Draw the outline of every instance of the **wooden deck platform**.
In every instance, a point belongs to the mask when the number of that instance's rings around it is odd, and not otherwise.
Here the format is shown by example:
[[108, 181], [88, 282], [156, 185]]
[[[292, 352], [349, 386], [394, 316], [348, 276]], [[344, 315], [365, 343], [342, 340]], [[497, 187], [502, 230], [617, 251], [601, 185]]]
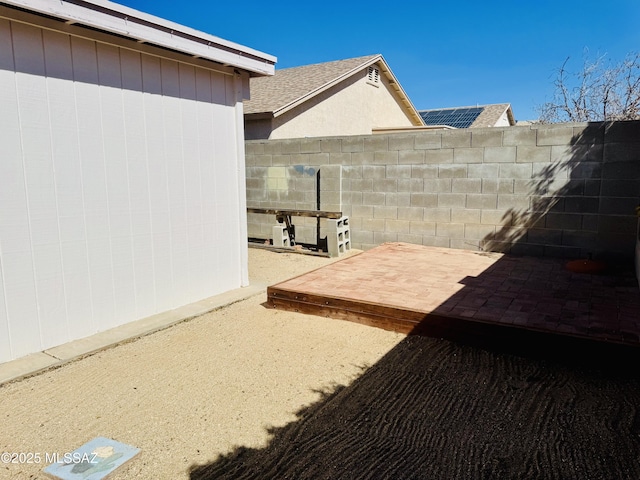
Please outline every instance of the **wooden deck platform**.
[[423, 246], [401, 243], [389, 243], [267, 288], [268, 305], [275, 308], [357, 322], [399, 332], [415, 333], [435, 327], [467, 328], [476, 324], [510, 327], [632, 345], [640, 345], [640, 290], [632, 271], [610, 272], [598, 275], [572, 273], [565, 268], [566, 260], [546, 258], [521, 257]]

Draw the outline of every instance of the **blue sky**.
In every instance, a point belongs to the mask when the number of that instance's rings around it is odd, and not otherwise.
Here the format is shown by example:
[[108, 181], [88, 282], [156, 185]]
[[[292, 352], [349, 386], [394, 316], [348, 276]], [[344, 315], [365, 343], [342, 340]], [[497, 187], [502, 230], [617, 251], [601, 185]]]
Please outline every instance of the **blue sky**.
[[380, 2], [353, 0], [315, 2], [283, 1], [206, 2], [191, 0], [119, 0], [124, 5], [159, 16], [278, 57], [277, 69], [381, 53], [417, 109], [424, 109], [494, 103], [511, 103], [516, 120], [537, 119], [537, 108], [552, 97], [555, 73], [567, 57], [571, 57], [569, 68], [580, 71], [585, 49], [592, 58], [605, 53], [611, 61], [618, 62], [628, 53], [640, 51], [640, 2], [636, 0], [605, 0], [467, 1]]

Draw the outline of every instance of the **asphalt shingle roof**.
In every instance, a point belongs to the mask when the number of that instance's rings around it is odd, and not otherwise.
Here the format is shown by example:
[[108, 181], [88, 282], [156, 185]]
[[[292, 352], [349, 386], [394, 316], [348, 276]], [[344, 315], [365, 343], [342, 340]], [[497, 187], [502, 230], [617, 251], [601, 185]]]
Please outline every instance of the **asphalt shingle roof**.
[[251, 99], [244, 102], [244, 114], [267, 113], [273, 113], [293, 103], [341, 77], [358, 70], [366, 64], [371, 63], [374, 59], [381, 58], [381, 55], [371, 55], [348, 59], [277, 70], [273, 77], [256, 77], [251, 79]]

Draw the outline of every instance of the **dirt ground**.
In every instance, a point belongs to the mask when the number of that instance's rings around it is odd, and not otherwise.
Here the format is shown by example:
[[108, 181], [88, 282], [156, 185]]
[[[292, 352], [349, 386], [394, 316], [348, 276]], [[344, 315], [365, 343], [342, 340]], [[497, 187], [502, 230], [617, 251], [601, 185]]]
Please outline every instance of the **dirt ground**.
[[[118, 479], [298, 479], [590, 479], [639, 479], [640, 471], [640, 350], [522, 331], [482, 328], [428, 336], [406, 336], [348, 322], [266, 309], [264, 293], [206, 315], [23, 380], [0, 386], [0, 452], [67, 453], [99, 435], [141, 448], [141, 453], [109, 478]], [[251, 281], [273, 284], [336, 260], [252, 249], [249, 253]], [[43, 478], [44, 464], [0, 464], [0, 479]]]
[[[270, 430], [296, 420], [296, 412], [305, 406], [318, 401], [325, 392], [350, 383], [403, 339], [402, 335], [341, 321], [272, 310], [263, 306], [267, 296], [262, 294], [134, 341], [128, 342], [35, 376], [0, 386], [0, 452], [64, 454], [101, 435], [140, 448], [142, 453], [114, 472], [113, 479], [189, 479], [190, 471], [240, 447], [263, 448], [271, 437]], [[249, 249], [250, 281], [271, 284], [322, 266], [336, 259]], [[44, 463], [20, 464], [0, 463], [0, 479], [43, 478]]]

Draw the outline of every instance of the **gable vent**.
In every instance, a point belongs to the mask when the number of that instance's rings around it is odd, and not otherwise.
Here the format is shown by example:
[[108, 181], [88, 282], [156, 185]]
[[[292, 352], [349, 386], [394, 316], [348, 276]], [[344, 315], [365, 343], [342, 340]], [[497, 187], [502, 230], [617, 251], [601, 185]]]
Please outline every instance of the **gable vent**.
[[369, 83], [375, 84], [379, 84], [379, 79], [380, 73], [378, 68], [374, 66], [369, 66], [368, 69], [368, 75], [367, 79]]

